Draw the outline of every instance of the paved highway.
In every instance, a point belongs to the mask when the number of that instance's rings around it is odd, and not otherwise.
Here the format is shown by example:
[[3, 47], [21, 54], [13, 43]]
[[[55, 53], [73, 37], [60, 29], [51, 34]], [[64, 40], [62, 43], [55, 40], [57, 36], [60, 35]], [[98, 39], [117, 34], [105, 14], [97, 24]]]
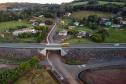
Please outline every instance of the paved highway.
[[110, 43], [103, 43], [97, 44], [99, 43], [95, 43], [91, 44], [93, 43], [89, 44], [75, 44], [63, 47], [62, 44], [57, 44], [51, 43], [47, 44], [43, 43], [0, 43], [0, 48], [36, 48], [41, 49], [50, 47], [49, 48], [53, 47], [51, 48], [71, 48], [69, 49], [76, 48], [126, 48], [126, 43], [123, 43], [117, 46], [114, 45], [116, 44]]

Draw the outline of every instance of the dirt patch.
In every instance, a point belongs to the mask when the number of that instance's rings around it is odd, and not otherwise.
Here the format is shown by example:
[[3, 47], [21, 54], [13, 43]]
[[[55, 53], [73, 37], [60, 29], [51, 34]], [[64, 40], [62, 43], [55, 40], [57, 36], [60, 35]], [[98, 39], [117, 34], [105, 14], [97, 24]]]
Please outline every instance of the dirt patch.
[[83, 71], [80, 75], [81, 80], [85, 83], [83, 84], [126, 84], [126, 68], [124, 69], [109, 69], [103, 70], [89, 71], [91, 70], [84, 72]]

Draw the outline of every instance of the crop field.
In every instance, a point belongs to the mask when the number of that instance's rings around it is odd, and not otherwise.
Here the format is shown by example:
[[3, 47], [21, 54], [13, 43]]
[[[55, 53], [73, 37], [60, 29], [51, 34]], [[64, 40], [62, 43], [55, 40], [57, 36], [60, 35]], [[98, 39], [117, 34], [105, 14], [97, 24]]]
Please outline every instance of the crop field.
[[88, 17], [90, 15], [96, 15], [100, 17], [104, 17], [108, 18], [113, 16], [113, 14], [109, 13], [100, 12], [96, 11], [80, 11], [72, 13], [72, 16], [78, 18], [79, 19], [83, 19], [83, 17]]
[[43, 69], [37, 69], [35, 70], [31, 70], [33, 71], [29, 72], [17, 80], [14, 84], [57, 84], [56, 81], [54, 81], [47, 71]]
[[126, 69], [107, 69], [105, 70], [100, 70], [85, 72], [87, 73], [81, 73], [83, 74], [81, 78], [83, 78], [81, 79], [87, 83], [85, 84], [125, 84], [126, 82], [126, 76], [125, 78], [126, 73]]
[[31, 26], [31, 25], [25, 22], [12, 21], [8, 21], [10, 22], [0, 22], [0, 31], [4, 31], [10, 29], [16, 29], [18, 25], [19, 26], [29, 26], [27, 27]]

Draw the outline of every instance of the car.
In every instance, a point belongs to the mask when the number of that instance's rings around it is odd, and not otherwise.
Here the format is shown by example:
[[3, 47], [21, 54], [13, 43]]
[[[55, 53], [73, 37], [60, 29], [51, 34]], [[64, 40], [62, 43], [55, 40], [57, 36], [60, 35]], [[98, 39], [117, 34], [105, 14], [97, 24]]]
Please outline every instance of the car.
[[68, 43], [62, 43], [61, 46], [64, 47], [69, 47], [70, 44]]

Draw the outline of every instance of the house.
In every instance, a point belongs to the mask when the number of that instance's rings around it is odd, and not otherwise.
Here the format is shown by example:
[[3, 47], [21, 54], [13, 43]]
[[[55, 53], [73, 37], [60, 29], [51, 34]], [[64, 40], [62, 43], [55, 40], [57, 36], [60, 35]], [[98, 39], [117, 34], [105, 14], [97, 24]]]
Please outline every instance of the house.
[[74, 26], [69, 26], [68, 29], [74, 29], [76, 27]]
[[32, 26], [38, 26], [40, 24], [38, 22], [34, 22], [33, 21]]
[[39, 18], [45, 17], [44, 16], [44, 15], [40, 15]]
[[120, 21], [120, 24], [125, 25], [126, 25], [126, 21]]
[[78, 22], [74, 22], [75, 27], [76, 26], [79, 26], [80, 23]]
[[71, 13], [66, 13], [65, 15], [69, 17], [70, 15], [71, 17]]
[[63, 25], [66, 23], [63, 21], [59, 22]]
[[119, 28], [123, 26], [119, 24], [118, 24], [114, 24], [110, 27], [115, 28]]
[[112, 22], [110, 21], [108, 21], [103, 24], [106, 26], [111, 26], [112, 24]]
[[83, 31], [79, 32], [77, 37], [80, 38], [84, 37], [88, 34], [87, 33], [86, 31]]
[[98, 23], [102, 25], [108, 26], [112, 25], [112, 23], [109, 19], [105, 18], [101, 18], [100, 22]]
[[59, 32], [59, 36], [67, 36], [68, 32], [69, 31], [64, 30]]
[[45, 23], [40, 23], [39, 26], [45, 26]]
[[37, 30], [28, 28], [23, 29], [16, 30], [12, 33], [14, 36], [18, 36], [19, 34], [26, 33], [37, 33]]

